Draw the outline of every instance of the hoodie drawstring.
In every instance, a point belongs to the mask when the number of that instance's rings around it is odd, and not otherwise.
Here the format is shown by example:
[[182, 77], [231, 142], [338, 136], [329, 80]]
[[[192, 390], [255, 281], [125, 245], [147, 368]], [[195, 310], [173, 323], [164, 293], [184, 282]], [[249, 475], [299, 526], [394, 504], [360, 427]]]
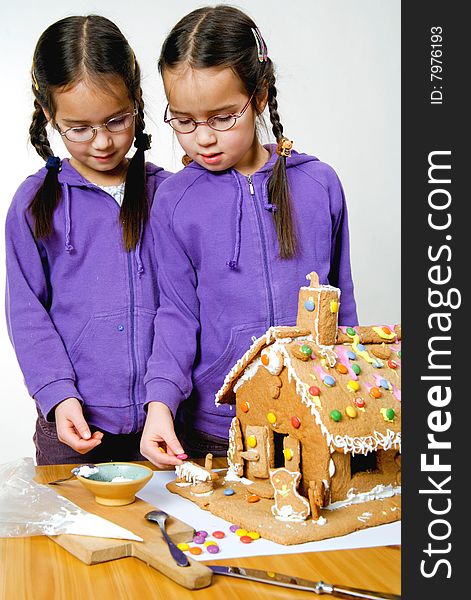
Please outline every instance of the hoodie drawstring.
[[232, 270], [237, 269], [238, 265], [238, 261], [240, 252], [241, 234], [241, 225], [242, 207], [243, 197], [242, 188], [238, 176], [233, 170], [232, 173], [236, 181], [238, 190], [237, 207], [237, 212], [235, 226], [235, 239], [234, 250], [232, 259], [226, 262], [226, 265]]
[[264, 181], [263, 188], [263, 193], [264, 209], [269, 212], [275, 213], [277, 210], [277, 206], [274, 204], [269, 202], [268, 186], [269, 184], [269, 177]]
[[137, 272], [139, 277], [141, 277], [144, 272], [144, 269], [141, 258], [141, 250], [142, 230], [141, 232], [141, 236], [140, 236], [135, 248], [134, 252], [136, 265], [137, 265]]
[[70, 199], [70, 194], [69, 187], [66, 183], [63, 187], [64, 191], [64, 202], [65, 224], [65, 248], [66, 252], [70, 253], [74, 248], [70, 242], [71, 230], [71, 222]]

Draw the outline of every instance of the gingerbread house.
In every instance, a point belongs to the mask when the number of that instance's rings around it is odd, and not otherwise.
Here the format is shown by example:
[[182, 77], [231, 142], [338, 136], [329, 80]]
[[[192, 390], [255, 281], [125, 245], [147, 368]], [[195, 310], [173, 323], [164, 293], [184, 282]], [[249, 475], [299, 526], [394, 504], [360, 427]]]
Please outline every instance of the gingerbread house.
[[[289, 523], [289, 532], [278, 526], [269, 527], [264, 518], [264, 536], [283, 543], [292, 543], [343, 534], [364, 527], [400, 519], [401, 394], [400, 390], [401, 334], [400, 325], [382, 325], [367, 327], [338, 327], [340, 289], [327, 285], [320, 285], [317, 273], [307, 275], [309, 285], [300, 289], [296, 327], [271, 327], [262, 338], [257, 339], [227, 375], [223, 385], [216, 395], [216, 402], [235, 404], [235, 416], [231, 424], [228, 457], [229, 469], [224, 481], [226, 486], [243, 482], [248, 492], [264, 500], [268, 519]], [[227, 508], [220, 511], [215, 501], [206, 501], [206, 508], [228, 518], [234, 517]], [[308, 532], [305, 527], [293, 534], [293, 524], [302, 522], [325, 526]], [[255, 523], [261, 521], [260, 506], [256, 517], [245, 524], [257, 530]]]

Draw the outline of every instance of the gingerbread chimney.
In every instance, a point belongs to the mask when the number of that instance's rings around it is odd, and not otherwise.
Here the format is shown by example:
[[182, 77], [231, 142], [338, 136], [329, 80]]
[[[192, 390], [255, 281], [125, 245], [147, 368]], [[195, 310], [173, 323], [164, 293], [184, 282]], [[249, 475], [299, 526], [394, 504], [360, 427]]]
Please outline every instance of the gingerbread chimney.
[[338, 314], [340, 303], [340, 289], [334, 287], [329, 285], [320, 285], [317, 272], [312, 272], [305, 277], [310, 282], [309, 286], [300, 288], [298, 304], [298, 313], [296, 326], [300, 329], [306, 329], [310, 330], [316, 344], [322, 346], [330, 346], [335, 344], [337, 336]]

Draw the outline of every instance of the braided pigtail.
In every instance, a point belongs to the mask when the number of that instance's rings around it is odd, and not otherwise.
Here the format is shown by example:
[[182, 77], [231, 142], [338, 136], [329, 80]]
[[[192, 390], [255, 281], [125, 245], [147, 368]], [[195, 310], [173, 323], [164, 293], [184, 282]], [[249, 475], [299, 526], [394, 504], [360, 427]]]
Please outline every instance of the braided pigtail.
[[125, 192], [120, 212], [120, 219], [123, 229], [123, 240], [125, 248], [129, 251], [134, 249], [139, 241], [142, 230], [149, 217], [149, 200], [147, 196], [146, 179], [145, 151], [149, 149], [151, 144], [151, 136], [145, 133], [144, 104], [140, 89], [136, 101], [138, 113], [136, 117], [136, 129], [134, 146], [136, 147], [136, 151], [130, 162], [127, 172], [126, 179]]
[[[269, 179], [268, 190], [269, 202], [275, 206], [274, 218], [280, 251], [280, 258], [289, 258], [295, 255], [297, 248], [297, 242], [290, 198], [290, 194], [286, 168], [286, 156], [279, 155], [278, 159], [275, 164]], [[278, 112], [277, 91], [275, 84], [275, 78], [272, 69], [268, 81], [268, 104], [270, 120], [275, 138], [278, 144], [283, 140], [283, 129]]]
[[47, 131], [47, 120], [40, 104], [36, 98], [34, 104], [34, 111], [31, 124], [29, 130], [30, 140], [37, 152], [44, 160], [48, 161], [48, 167], [46, 176], [42, 184], [36, 193], [29, 206], [34, 220], [34, 234], [37, 239], [42, 239], [48, 237], [52, 231], [52, 222], [54, 212], [60, 200], [60, 188], [58, 180], [58, 172], [60, 168], [60, 164], [53, 160], [53, 153], [48, 140]]

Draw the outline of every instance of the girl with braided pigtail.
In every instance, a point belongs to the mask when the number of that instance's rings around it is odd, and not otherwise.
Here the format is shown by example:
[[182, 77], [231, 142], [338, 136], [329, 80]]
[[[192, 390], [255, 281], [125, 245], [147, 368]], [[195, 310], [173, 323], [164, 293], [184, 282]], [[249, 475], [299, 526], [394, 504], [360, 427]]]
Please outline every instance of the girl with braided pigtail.
[[[323, 284], [330, 283], [343, 291], [338, 323], [343, 326], [357, 323], [349, 256], [349, 241], [346, 205], [341, 185], [334, 170], [314, 157], [293, 151], [291, 139], [286, 139], [278, 110], [274, 68], [261, 32], [251, 18], [236, 8], [222, 5], [198, 9], [185, 16], [170, 32], [162, 47], [159, 63], [168, 103], [163, 120], [173, 128], [185, 154], [184, 169], [169, 179], [158, 189], [149, 220], [154, 234], [161, 302], [154, 324], [154, 346], [145, 377], [148, 411], [141, 444], [141, 453], [158, 466], [178, 465], [180, 452], [196, 456], [225, 454], [233, 412], [228, 404], [216, 405], [214, 398], [228, 372], [256, 338], [262, 336], [270, 326], [295, 324], [300, 286], [305, 285], [305, 275], [315, 270]], [[257, 136], [257, 122], [267, 105], [276, 145], [262, 145]]]
[[[146, 134], [140, 70], [131, 47], [116, 25], [102, 16], [71, 16], [53, 24], [44, 31], [36, 46], [31, 70], [34, 111], [29, 133], [31, 143], [47, 165], [29, 178], [17, 190], [8, 214], [6, 228], [7, 270], [7, 315], [9, 331], [29, 392], [36, 402], [38, 413], [35, 438], [37, 464], [96, 462], [143, 459], [138, 447], [145, 417], [143, 375], [152, 346], [154, 318], [158, 304], [155, 258], [147, 221], [154, 192], [169, 174], [145, 160], [145, 152], [150, 146], [150, 136]], [[50, 128], [60, 135], [71, 158], [61, 159], [53, 154], [47, 133]], [[134, 143], [135, 151], [131, 159], [126, 156]]]

